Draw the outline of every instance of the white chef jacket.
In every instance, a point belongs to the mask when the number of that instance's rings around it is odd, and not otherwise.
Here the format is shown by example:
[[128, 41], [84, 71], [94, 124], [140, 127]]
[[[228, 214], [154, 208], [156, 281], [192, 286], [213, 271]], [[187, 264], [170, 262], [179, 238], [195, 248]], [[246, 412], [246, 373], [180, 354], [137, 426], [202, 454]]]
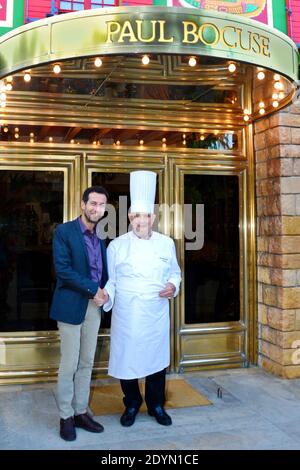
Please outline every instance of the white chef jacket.
[[111, 326], [110, 356], [108, 374], [119, 379], [131, 379], [145, 377], [168, 367], [170, 363], [170, 338], [169, 299], [159, 297], [159, 293], [165, 286], [167, 282], [171, 282], [176, 288], [175, 295], [178, 294], [181, 278], [181, 273], [176, 257], [175, 245], [171, 238], [157, 232], [153, 232], [150, 238], [146, 240], [140, 238], [131, 231], [117, 238], [110, 243], [107, 252], [109, 280], [105, 287], [109, 295], [109, 300], [104, 306], [104, 312], [113, 308]]

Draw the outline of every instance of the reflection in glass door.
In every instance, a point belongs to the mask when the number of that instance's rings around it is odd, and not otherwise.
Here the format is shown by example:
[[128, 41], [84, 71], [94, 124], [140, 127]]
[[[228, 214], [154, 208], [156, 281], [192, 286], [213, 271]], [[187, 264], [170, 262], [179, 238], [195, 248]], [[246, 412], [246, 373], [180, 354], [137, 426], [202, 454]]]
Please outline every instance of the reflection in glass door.
[[0, 332], [51, 330], [56, 329], [56, 322], [49, 319], [49, 312], [55, 281], [52, 258], [52, 235], [57, 224], [63, 222], [64, 196], [64, 171], [51, 171], [15, 170], [0, 170], [0, 320]]
[[196, 214], [195, 206], [201, 204], [204, 209], [204, 215], [202, 220], [203, 226], [197, 229], [203, 231], [203, 246], [197, 250], [191, 249], [185, 249], [185, 324], [238, 321], [240, 317], [240, 286], [239, 263], [240, 250], [239, 243], [239, 184], [237, 175], [228, 176], [222, 175], [198, 175], [184, 175], [184, 203], [191, 205], [192, 213]]

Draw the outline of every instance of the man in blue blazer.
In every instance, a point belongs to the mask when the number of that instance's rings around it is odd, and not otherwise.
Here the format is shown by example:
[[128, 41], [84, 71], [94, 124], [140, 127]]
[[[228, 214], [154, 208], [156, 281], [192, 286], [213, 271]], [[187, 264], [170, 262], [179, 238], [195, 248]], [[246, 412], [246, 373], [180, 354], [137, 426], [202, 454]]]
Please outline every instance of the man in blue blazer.
[[62, 439], [69, 441], [76, 440], [76, 426], [88, 431], [98, 433], [104, 430], [102, 425], [91, 418], [87, 412], [90, 389], [90, 383], [101, 317], [100, 307], [108, 300], [106, 292], [103, 288], [107, 281], [107, 272], [106, 249], [104, 242], [97, 237], [96, 226], [104, 214], [108, 196], [107, 190], [100, 186], [93, 186], [86, 189], [83, 194], [81, 204], [81, 216], [72, 221], [59, 225], [54, 233], [53, 246], [54, 264], [57, 278], [57, 282], [50, 313], [51, 318], [57, 321], [60, 334], [61, 354], [57, 388], [57, 401], [60, 414], [60, 435]]

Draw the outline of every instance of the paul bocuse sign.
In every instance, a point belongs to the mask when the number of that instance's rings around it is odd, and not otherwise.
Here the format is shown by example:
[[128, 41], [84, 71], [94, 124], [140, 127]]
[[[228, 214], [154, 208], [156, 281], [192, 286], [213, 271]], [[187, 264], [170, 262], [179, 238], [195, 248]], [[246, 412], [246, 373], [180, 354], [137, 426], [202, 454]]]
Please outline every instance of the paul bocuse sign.
[[172, 34], [172, 27], [167, 20], [125, 20], [124, 22], [112, 21], [106, 21], [107, 31], [105, 43], [108, 44], [140, 43], [149, 44], [154, 43], [159, 44], [172, 43], [176, 42], [182, 45], [198, 45], [212, 48], [217, 47], [224, 47], [230, 50], [235, 50], [246, 51], [250, 53], [270, 57], [270, 36], [262, 32], [254, 31], [249, 28], [243, 28], [226, 23], [223, 25], [218, 22], [203, 22], [200, 17], [200, 21], [187, 21], [183, 20], [179, 22]]

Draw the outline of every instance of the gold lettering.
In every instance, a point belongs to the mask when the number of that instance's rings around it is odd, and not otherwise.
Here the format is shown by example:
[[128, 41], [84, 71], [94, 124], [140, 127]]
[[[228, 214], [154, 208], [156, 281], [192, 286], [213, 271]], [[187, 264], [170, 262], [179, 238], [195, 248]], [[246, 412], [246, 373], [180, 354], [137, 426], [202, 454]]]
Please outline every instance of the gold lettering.
[[222, 36], [222, 40], [226, 46], [230, 47], [231, 48], [236, 48], [237, 46], [237, 42], [235, 42], [232, 44], [228, 42], [228, 37], [226, 40], [225, 35], [225, 34], [228, 29], [232, 29], [235, 34], [236, 32], [236, 28], [232, 26], [225, 26], [221, 31]]
[[113, 21], [107, 21], [107, 36], [106, 43], [112, 43], [113, 41], [112, 39], [113, 35], [119, 33], [121, 28], [120, 23]]
[[144, 20], [136, 20], [137, 28], [137, 38], [139, 41], [147, 43], [152, 42], [155, 40], [155, 26], [157, 22], [156, 20], [152, 20], [150, 21], [152, 30], [151, 35], [150, 37], [146, 38], [143, 37], [142, 30], [143, 23], [145, 23]]
[[239, 28], [237, 28], [238, 34], [238, 44], [241, 48], [242, 49], [246, 51], [249, 51], [251, 48], [250, 44], [251, 32], [248, 31], [248, 48], [243, 46], [242, 39], [243, 30]]
[[270, 57], [270, 48], [269, 50], [270, 43], [270, 39], [268, 37], [262, 36], [261, 35], [262, 54], [266, 56], [266, 57]]
[[170, 43], [174, 42], [174, 37], [166, 38], [165, 35], [165, 25], [166, 21], [164, 20], [158, 20], [159, 26], [159, 30], [160, 34], [159, 37], [158, 42], [166, 43]]
[[[182, 23], [184, 28], [183, 43], [195, 43], [198, 41], [197, 28], [196, 24], [193, 22], [187, 21], [183, 21]], [[192, 36], [192, 39], [189, 39], [190, 36]], [[190, 28], [191, 26], [191, 30]]]
[[[206, 45], [213, 46], [217, 44], [219, 42], [220, 38], [220, 32], [218, 28], [213, 24], [209, 23], [204, 23], [206, 24], [201, 25], [198, 32], [199, 39]], [[215, 35], [213, 41], [207, 41], [204, 36], [206, 27], [207, 28], [210, 28], [214, 31]]]
[[128, 38], [129, 40], [129, 42], [137, 42], [137, 39], [135, 35], [131, 24], [129, 20], [126, 20], [123, 25], [118, 41], [118, 43], [120, 43], [124, 42], [124, 38]]
[[[257, 33], [253, 33], [252, 36], [253, 41], [252, 42], [252, 51], [257, 54], [261, 54], [261, 46], [259, 42], [260, 35]], [[257, 48], [255, 47], [256, 45], [257, 47]]]

